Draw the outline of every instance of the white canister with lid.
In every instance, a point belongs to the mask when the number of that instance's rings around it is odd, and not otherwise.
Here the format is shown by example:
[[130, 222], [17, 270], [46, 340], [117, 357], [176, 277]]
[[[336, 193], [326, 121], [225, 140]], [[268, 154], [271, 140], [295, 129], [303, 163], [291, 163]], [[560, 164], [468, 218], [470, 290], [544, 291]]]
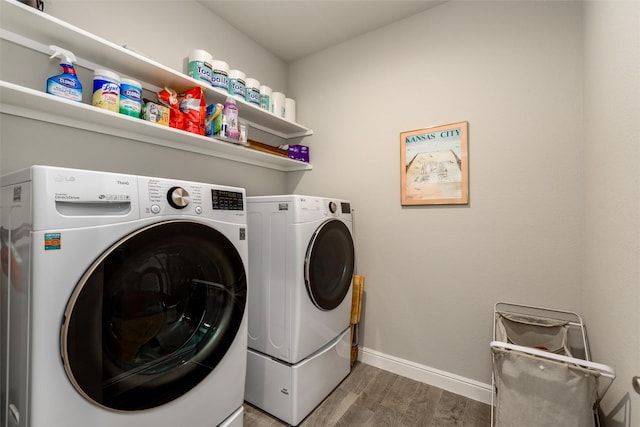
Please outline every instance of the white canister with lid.
[[260, 85], [260, 108], [270, 111], [271, 107], [271, 99], [272, 89], [268, 86], [264, 85]]
[[212, 68], [211, 63], [213, 59], [211, 54], [204, 50], [200, 49], [195, 49], [190, 52], [187, 74], [196, 80], [203, 81], [210, 85], [212, 84]]
[[271, 112], [277, 116], [284, 118], [285, 112], [284, 110], [285, 106], [285, 94], [281, 92], [273, 92], [271, 98]]
[[285, 98], [285, 104], [284, 110], [285, 108], [284, 118], [292, 122], [296, 122], [296, 107], [295, 100], [291, 98]]
[[120, 79], [119, 75], [111, 71], [103, 69], [97, 69], [94, 71], [93, 86], [92, 105], [104, 109], [115, 112], [119, 112], [120, 84]]
[[222, 90], [228, 93], [229, 83], [229, 65], [225, 61], [217, 60], [212, 60], [211, 67], [212, 65], [212, 86]]
[[253, 78], [246, 78], [246, 85], [245, 100], [250, 103], [255, 105], [260, 106], [260, 82]]
[[245, 99], [245, 81], [246, 77], [245, 73], [239, 70], [234, 69], [229, 72], [229, 84], [228, 91], [230, 95], [236, 96], [242, 99]]
[[141, 84], [137, 81], [130, 79], [122, 78], [120, 86], [119, 113], [134, 117], [139, 118], [142, 110], [142, 91]]

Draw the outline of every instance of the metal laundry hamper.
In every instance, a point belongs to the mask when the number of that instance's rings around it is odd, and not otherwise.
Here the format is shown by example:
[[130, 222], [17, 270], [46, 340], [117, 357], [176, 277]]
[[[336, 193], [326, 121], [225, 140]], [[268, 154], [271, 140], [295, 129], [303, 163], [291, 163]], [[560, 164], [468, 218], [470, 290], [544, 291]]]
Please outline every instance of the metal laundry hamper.
[[494, 305], [494, 323], [493, 340], [490, 345], [492, 356], [493, 371], [492, 426], [507, 427], [548, 426], [578, 427], [599, 426], [597, 411], [598, 404], [615, 378], [615, 372], [608, 366], [591, 361], [586, 329], [581, 317], [573, 312], [501, 302]]

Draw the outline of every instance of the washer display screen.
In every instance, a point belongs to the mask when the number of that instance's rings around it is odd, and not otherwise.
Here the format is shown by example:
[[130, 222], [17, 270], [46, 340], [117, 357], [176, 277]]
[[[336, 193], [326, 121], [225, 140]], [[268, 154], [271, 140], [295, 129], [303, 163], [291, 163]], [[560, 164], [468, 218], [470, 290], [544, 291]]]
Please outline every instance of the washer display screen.
[[241, 257], [231, 242], [219, 232], [204, 225], [187, 221], [171, 221], [146, 227], [118, 242], [104, 253], [87, 271], [71, 296], [65, 315], [61, 337], [61, 348], [66, 372], [73, 385], [84, 397], [100, 406], [119, 411], [133, 411], [156, 407], [182, 396], [205, 378], [224, 356], [239, 330], [246, 304], [246, 275]]

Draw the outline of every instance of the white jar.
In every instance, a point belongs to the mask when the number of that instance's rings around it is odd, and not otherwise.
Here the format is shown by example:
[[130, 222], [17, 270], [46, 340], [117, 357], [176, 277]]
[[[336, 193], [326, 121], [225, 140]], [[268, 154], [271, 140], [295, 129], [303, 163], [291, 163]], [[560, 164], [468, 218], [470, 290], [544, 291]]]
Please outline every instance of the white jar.
[[142, 105], [142, 88], [139, 82], [131, 79], [123, 78], [120, 85], [119, 113], [138, 118], [141, 116]]
[[258, 80], [251, 78], [246, 78], [246, 85], [245, 100], [248, 102], [257, 106], [260, 106], [260, 83]]
[[263, 85], [261, 85], [260, 90], [260, 108], [264, 109], [268, 111], [271, 111], [271, 100], [272, 90], [269, 86]]
[[229, 85], [228, 90], [229, 94], [240, 98], [245, 100], [246, 86], [245, 81], [246, 77], [245, 73], [239, 70], [234, 69], [229, 72]]
[[229, 65], [224, 61], [216, 60], [212, 60], [211, 67], [212, 65], [212, 87], [220, 89], [224, 91], [224, 92], [228, 92], [229, 82]]
[[285, 104], [285, 94], [281, 92], [273, 92], [271, 99], [271, 112], [279, 117], [284, 117], [285, 111], [284, 112]]
[[94, 71], [93, 86], [92, 105], [104, 109], [115, 112], [119, 112], [120, 84], [120, 79], [119, 75], [111, 71], [102, 69], [97, 69]]
[[296, 122], [296, 107], [295, 100], [291, 98], [285, 98], [285, 108], [284, 106], [285, 111], [284, 118], [292, 122]]
[[212, 69], [211, 63], [213, 59], [211, 54], [204, 50], [200, 49], [195, 49], [190, 52], [188, 66], [187, 74], [191, 77], [196, 80], [202, 81], [210, 85], [212, 84]]

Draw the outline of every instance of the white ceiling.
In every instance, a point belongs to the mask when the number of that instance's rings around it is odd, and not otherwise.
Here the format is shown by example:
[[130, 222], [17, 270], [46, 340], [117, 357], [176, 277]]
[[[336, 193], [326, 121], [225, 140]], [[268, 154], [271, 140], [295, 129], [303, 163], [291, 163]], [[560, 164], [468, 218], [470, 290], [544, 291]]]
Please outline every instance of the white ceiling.
[[430, 8], [447, 0], [199, 0], [203, 5], [286, 63], [291, 62], [311, 54]]

